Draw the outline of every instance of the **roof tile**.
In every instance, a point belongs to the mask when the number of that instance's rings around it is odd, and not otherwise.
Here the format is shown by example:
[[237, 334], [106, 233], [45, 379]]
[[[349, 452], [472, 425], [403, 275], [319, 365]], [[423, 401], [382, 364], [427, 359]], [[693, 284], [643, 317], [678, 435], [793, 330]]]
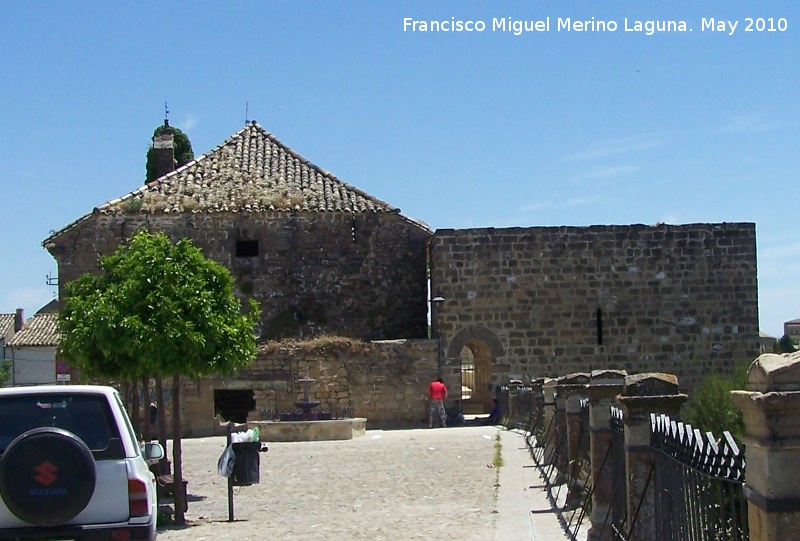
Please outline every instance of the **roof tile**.
[[217, 147], [193, 161], [137, 190], [98, 207], [99, 212], [105, 214], [118, 214], [140, 211], [150, 213], [208, 212], [321, 209], [352, 213], [375, 212], [400, 212], [396, 208], [348, 184], [313, 164], [283, 144], [254, 122]]
[[0, 314], [0, 337], [4, 336], [14, 324], [15, 314]]
[[15, 334], [13, 338], [7, 345], [11, 347], [34, 346], [57, 346], [59, 342], [59, 338], [57, 327], [58, 314], [54, 313], [38, 313], [26, 322], [22, 330]]
[[[103, 214], [172, 213], [256, 212], [282, 210], [307, 210], [317, 212], [378, 213], [396, 213], [406, 220], [426, 230], [431, 230], [426, 224], [401, 215], [399, 209], [348, 184], [299, 155], [253, 121], [214, 149], [173, 171], [125, 195], [102, 204], [92, 211]], [[49, 236], [42, 242], [45, 246], [55, 238], [90, 218], [92, 214], [88, 214]]]

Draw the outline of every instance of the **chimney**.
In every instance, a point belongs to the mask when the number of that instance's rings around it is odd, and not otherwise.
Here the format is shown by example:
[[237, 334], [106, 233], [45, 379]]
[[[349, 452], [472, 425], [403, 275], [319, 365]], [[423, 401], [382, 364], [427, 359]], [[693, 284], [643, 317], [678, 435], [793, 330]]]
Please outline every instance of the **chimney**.
[[23, 308], [17, 308], [15, 313], [14, 326], [14, 332], [16, 333], [22, 330], [24, 323]]
[[156, 164], [156, 178], [160, 178], [170, 172], [175, 170], [174, 145], [174, 136], [167, 120], [165, 118], [165, 127], [169, 128], [163, 133], [154, 137], [153, 146], [155, 150]]

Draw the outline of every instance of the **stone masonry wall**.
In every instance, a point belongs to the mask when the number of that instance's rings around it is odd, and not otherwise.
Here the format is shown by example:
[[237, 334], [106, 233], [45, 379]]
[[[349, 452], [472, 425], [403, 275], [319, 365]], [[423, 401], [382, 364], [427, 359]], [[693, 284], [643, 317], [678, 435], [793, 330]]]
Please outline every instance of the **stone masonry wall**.
[[437, 230], [432, 243], [432, 292], [445, 298], [434, 321], [442, 337], [449, 375], [458, 373], [460, 351], [471, 341], [482, 341], [493, 351], [493, 381], [504, 382], [510, 377], [563, 374], [601, 368], [645, 372], [667, 372], [676, 374], [684, 389], [691, 389], [708, 373], [728, 373], [734, 361], [750, 361], [758, 355], [758, 310], [755, 225], [751, 223], [714, 224], [507, 228], [501, 229]]
[[293, 411], [295, 402], [303, 397], [303, 388], [297, 379], [309, 377], [315, 380], [310, 389], [310, 399], [321, 403], [316, 410], [329, 411], [350, 405], [354, 417], [365, 417], [369, 429], [418, 425], [427, 419], [427, 389], [430, 382], [437, 377], [437, 357], [436, 342], [431, 340], [397, 340], [366, 343], [338, 339], [328, 344], [312, 343], [272, 342], [261, 345], [256, 360], [246, 369], [231, 377], [187, 380], [184, 386], [185, 435], [198, 437], [225, 433], [224, 420], [214, 416], [214, 389], [253, 390], [256, 406], [249, 416], [249, 420], [261, 420], [261, 410]]
[[[231, 270], [240, 298], [253, 297], [261, 303], [262, 313], [260, 332], [263, 338], [297, 337], [312, 334], [330, 333], [366, 339], [421, 338], [427, 336], [427, 266], [426, 245], [430, 236], [428, 232], [396, 214], [349, 215], [336, 213], [271, 212], [258, 214], [234, 213], [155, 215], [136, 213], [121, 215], [96, 214], [65, 232], [46, 247], [58, 262], [61, 299], [64, 285], [84, 273], [97, 271], [98, 254], [112, 254], [121, 242], [143, 227], [153, 232], [164, 231], [174, 240], [188, 236], [209, 257]], [[258, 246], [258, 256], [236, 257], [236, 241], [255, 241]]]

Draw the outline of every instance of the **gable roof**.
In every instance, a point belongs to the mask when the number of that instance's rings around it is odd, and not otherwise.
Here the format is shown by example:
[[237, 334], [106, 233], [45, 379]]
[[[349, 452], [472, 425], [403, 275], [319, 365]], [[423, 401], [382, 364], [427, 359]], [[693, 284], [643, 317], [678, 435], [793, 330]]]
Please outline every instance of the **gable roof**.
[[0, 338], [6, 335], [9, 329], [13, 327], [15, 319], [15, 314], [0, 314]]
[[[123, 196], [96, 207], [92, 213], [108, 214], [145, 213], [150, 214], [236, 212], [254, 212], [284, 210], [319, 212], [370, 213], [394, 213], [423, 229], [431, 231], [427, 225], [401, 215], [400, 210], [342, 181], [332, 174], [310, 162], [282, 143], [253, 120], [217, 147], [175, 170]], [[88, 214], [45, 239], [44, 244], [89, 218]]]
[[59, 342], [59, 336], [57, 330], [58, 313], [38, 313], [26, 322], [24, 326], [9, 342], [7, 346], [12, 347], [35, 346], [57, 346]]

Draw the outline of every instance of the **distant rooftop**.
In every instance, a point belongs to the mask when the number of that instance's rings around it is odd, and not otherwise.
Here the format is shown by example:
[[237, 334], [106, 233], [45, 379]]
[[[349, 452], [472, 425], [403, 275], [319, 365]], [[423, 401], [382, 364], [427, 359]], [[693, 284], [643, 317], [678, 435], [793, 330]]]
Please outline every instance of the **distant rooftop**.
[[[313, 164], [285, 145], [253, 121], [218, 146], [175, 170], [123, 196], [96, 207], [92, 213], [109, 214], [160, 214], [183, 213], [252, 212], [284, 210], [291, 211], [362, 213], [400, 213], [399, 209], [346, 183], [327, 171]], [[45, 239], [44, 244], [89, 218], [88, 214]], [[405, 218], [424, 229], [431, 230], [426, 224]]]
[[59, 336], [57, 330], [58, 313], [38, 313], [27, 321], [21, 331], [15, 334], [6, 346], [12, 347], [33, 346], [57, 346], [59, 342]]
[[6, 333], [13, 327], [15, 318], [15, 314], [0, 314], [0, 337], [5, 336]]

